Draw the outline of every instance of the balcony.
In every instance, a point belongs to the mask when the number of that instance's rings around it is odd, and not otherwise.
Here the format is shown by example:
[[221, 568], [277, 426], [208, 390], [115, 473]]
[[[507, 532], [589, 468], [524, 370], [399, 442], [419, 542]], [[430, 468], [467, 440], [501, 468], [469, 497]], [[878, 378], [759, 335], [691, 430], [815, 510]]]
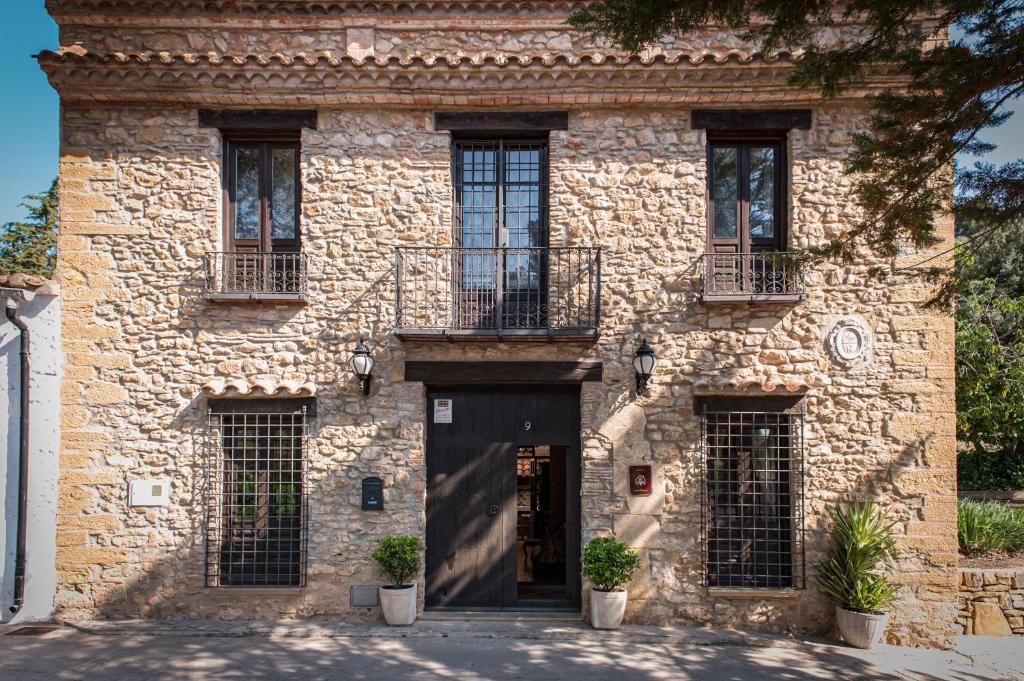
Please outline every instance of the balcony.
[[397, 249], [396, 275], [397, 291], [396, 335], [409, 340], [591, 341], [597, 338], [600, 318], [601, 272], [600, 249], [587, 247], [523, 248], [401, 247]]
[[750, 253], [708, 254], [701, 256], [701, 281], [700, 302], [764, 302], [783, 303], [800, 301], [806, 297], [799, 260], [793, 253], [763, 252]]
[[204, 271], [206, 284], [205, 294], [207, 300], [225, 302], [301, 302], [306, 299], [307, 285], [306, 255], [299, 253], [256, 253], [234, 252], [211, 252], [206, 254]]

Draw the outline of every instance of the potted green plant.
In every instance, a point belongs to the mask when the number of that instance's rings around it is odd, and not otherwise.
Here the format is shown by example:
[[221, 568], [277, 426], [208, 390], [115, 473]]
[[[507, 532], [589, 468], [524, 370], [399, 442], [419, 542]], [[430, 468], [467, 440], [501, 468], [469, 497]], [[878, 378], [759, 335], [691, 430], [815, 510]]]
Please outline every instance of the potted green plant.
[[388, 536], [379, 539], [371, 556], [380, 566], [382, 572], [391, 580], [391, 584], [379, 587], [379, 598], [386, 623], [392, 626], [409, 626], [415, 621], [417, 612], [417, 595], [416, 584], [409, 581], [419, 571], [422, 549], [420, 538], [413, 536]]
[[640, 563], [639, 555], [626, 544], [611, 537], [598, 537], [589, 542], [582, 556], [582, 575], [592, 583], [590, 602], [592, 626], [597, 629], [614, 629], [620, 626], [624, 615], [628, 592], [620, 588], [631, 580]]
[[896, 548], [892, 530], [894, 523], [887, 521], [883, 512], [877, 509], [873, 501], [852, 501], [834, 506], [830, 511], [831, 542], [824, 561], [820, 563], [817, 584], [836, 604], [837, 627], [842, 638], [853, 647], [868, 649], [879, 642], [887, 626], [889, 615], [887, 609], [896, 599], [896, 589], [889, 584], [881, 569], [889, 568], [896, 556]]

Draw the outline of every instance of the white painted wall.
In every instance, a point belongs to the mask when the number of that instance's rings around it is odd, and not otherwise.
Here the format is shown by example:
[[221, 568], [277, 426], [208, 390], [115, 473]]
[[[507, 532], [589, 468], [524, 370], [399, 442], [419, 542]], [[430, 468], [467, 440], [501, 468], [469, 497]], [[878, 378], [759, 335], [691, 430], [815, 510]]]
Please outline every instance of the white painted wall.
[[4, 388], [0, 391], [0, 441], [6, 443], [5, 456], [0, 457], [0, 493], [5, 511], [5, 520], [0, 525], [0, 605], [0, 621], [37, 621], [52, 619], [56, 582], [56, 530], [57, 486], [59, 474], [60, 402], [60, 305], [56, 296], [23, 291], [19, 310], [31, 333], [30, 450], [26, 581], [24, 606], [14, 620], [10, 612], [13, 599], [16, 546], [19, 454], [20, 384], [19, 331], [5, 316], [2, 308], [10, 289], [0, 289], [0, 379]]

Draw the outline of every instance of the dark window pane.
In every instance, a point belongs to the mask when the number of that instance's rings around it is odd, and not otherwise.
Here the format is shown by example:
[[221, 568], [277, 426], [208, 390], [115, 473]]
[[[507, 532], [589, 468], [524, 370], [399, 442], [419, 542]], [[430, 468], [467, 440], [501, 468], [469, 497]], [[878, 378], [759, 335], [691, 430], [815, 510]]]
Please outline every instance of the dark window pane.
[[733, 238], [737, 237], [738, 167], [738, 150], [734, 147], [715, 147], [712, 153], [712, 189], [714, 236], [721, 238]]
[[508, 237], [508, 247], [536, 247], [541, 246], [540, 221], [540, 188], [536, 186], [506, 186], [505, 197], [505, 221]]
[[513, 183], [522, 182], [536, 183], [540, 181], [541, 153], [539, 149], [523, 149], [514, 148], [506, 150], [505, 161], [505, 181]]
[[462, 258], [462, 287], [466, 290], [490, 290], [495, 288], [496, 284], [497, 263], [496, 255], [493, 251], [486, 250], [482, 251], [472, 251], [464, 252]]
[[292, 148], [278, 148], [273, 150], [272, 157], [272, 208], [271, 212], [272, 230], [272, 239], [294, 239], [296, 234], [296, 217], [295, 210], [297, 186], [295, 181], [296, 177], [297, 150]]
[[494, 186], [483, 186], [463, 187], [461, 212], [464, 247], [493, 247], [496, 228], [496, 191]]
[[258, 148], [238, 148], [236, 152], [235, 167], [235, 239], [258, 239], [260, 222], [259, 171], [259, 160], [260, 154]]
[[756, 239], [770, 239], [775, 237], [775, 179], [776, 155], [774, 147], [750, 147], [750, 175], [749, 180], [750, 202], [750, 237]]

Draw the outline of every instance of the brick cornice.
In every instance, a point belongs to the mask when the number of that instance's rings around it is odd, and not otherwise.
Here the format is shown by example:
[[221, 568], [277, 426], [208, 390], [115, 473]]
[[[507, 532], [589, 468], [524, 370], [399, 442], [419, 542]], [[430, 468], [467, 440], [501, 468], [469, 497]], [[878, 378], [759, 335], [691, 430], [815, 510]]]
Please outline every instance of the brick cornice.
[[[214, 105], [279, 106], [347, 104], [454, 105], [555, 105], [621, 103], [669, 103], [710, 104], [772, 102], [821, 101], [819, 92], [785, 85], [797, 54], [783, 53], [770, 58], [733, 51], [723, 54], [632, 56], [579, 55], [373, 58], [360, 59], [351, 56], [270, 54], [237, 57], [211, 54], [121, 53], [107, 55], [43, 52], [38, 61], [64, 100], [131, 101], [172, 101]], [[872, 80], [872, 92], [893, 82], [882, 74]], [[851, 100], [863, 97], [867, 90], [846, 93]]]
[[76, 15], [167, 15], [263, 17], [274, 16], [347, 16], [353, 15], [391, 17], [469, 15], [499, 17], [565, 16], [588, 3], [580, 0], [310, 0], [46, 0], [47, 12], [56, 17]]

